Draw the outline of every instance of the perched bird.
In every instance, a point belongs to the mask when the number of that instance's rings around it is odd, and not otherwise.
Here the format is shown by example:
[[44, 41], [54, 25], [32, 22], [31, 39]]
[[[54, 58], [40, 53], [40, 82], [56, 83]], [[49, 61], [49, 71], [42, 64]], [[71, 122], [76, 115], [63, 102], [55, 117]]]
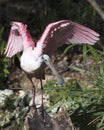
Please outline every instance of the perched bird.
[[[34, 42], [30, 34], [27, 29], [27, 25], [21, 22], [11, 22], [11, 28], [10, 33], [5, 51], [6, 57], [11, 57], [15, 55], [17, 53], [22, 51], [23, 52], [20, 59], [20, 65], [21, 67], [27, 75], [30, 80], [33, 90], [33, 103], [35, 106], [35, 86], [33, 83], [32, 78], [34, 77], [38, 79], [40, 79], [41, 87], [42, 91], [43, 91], [42, 80], [43, 79], [45, 78], [45, 66], [48, 65], [52, 70], [56, 76], [57, 80], [59, 84], [63, 84], [64, 82], [63, 78], [59, 75], [55, 68], [50, 59], [50, 57], [58, 47], [62, 46], [64, 44], [71, 44], [80, 43], [94, 45], [99, 39], [99, 34], [89, 28], [74, 22], [67, 20], [62, 20], [60, 21], [51, 23], [47, 25], [43, 33], [40, 38], [35, 45]], [[42, 106], [43, 104], [43, 99], [42, 101]], [[43, 96], [43, 92], [42, 93], [42, 98]]]

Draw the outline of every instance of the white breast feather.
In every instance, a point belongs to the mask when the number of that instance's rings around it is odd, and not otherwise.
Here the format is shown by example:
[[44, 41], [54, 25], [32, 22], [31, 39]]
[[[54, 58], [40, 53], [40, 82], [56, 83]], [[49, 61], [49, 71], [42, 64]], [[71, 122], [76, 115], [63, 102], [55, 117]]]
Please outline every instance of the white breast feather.
[[20, 62], [21, 67], [25, 72], [30, 73], [34, 73], [34, 71], [40, 68], [41, 64], [41, 63], [38, 62], [38, 58], [37, 60], [33, 54], [32, 50], [27, 50], [25, 51], [24, 51], [21, 57]]

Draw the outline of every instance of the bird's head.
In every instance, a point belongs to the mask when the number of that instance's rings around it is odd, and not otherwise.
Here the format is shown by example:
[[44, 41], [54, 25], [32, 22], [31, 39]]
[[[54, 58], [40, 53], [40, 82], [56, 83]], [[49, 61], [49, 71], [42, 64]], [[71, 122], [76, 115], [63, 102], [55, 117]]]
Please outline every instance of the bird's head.
[[46, 54], [44, 54], [40, 56], [40, 59], [41, 61], [46, 63], [46, 65], [49, 61], [50, 63], [50, 57]]
[[64, 80], [63, 79], [55, 68], [52, 62], [51, 61], [50, 57], [48, 55], [44, 54], [40, 56], [39, 60], [42, 64], [44, 61], [45, 64], [49, 66], [49, 67], [55, 75], [57, 80], [58, 84], [62, 85], [64, 82]]

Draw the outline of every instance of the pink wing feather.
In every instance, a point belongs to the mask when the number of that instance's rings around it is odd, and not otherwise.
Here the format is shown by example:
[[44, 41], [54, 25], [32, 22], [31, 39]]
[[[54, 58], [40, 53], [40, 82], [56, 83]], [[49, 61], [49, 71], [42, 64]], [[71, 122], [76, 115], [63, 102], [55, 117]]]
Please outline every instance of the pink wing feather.
[[42, 48], [42, 52], [45, 54], [52, 55], [53, 53], [56, 49], [64, 44], [68, 44], [73, 43], [71, 44], [78, 43], [83, 43], [93, 45], [99, 40], [99, 34], [94, 31], [93, 30], [89, 28], [74, 22], [67, 20], [63, 20], [53, 23], [49, 24], [44, 31], [41, 37], [37, 43], [37, 44], [38, 49], [40, 47]]
[[5, 53], [7, 57], [11, 57], [17, 53], [24, 50], [25, 49], [29, 47], [35, 48], [34, 47], [34, 43], [32, 38], [26, 28], [26, 25], [22, 24], [24, 23], [18, 22], [12, 22], [12, 24], [8, 40], [6, 48]]

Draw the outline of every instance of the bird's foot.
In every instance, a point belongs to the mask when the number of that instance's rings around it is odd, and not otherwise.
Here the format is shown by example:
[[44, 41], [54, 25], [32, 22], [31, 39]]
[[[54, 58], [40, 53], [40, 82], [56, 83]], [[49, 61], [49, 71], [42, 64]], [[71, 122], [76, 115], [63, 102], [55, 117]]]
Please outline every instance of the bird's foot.
[[31, 108], [34, 109], [36, 112], [37, 110], [36, 104], [31, 104], [33, 105], [29, 106], [30, 110]]
[[42, 103], [40, 110], [41, 110], [41, 114], [44, 120], [44, 115], [45, 109], [43, 104]]

